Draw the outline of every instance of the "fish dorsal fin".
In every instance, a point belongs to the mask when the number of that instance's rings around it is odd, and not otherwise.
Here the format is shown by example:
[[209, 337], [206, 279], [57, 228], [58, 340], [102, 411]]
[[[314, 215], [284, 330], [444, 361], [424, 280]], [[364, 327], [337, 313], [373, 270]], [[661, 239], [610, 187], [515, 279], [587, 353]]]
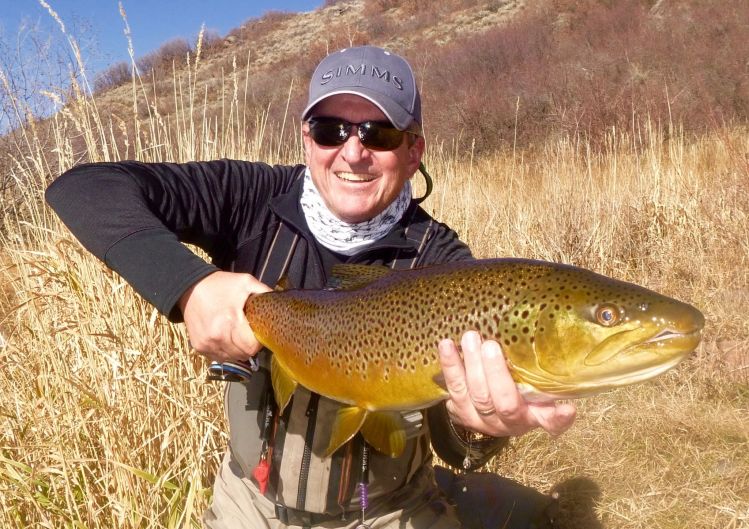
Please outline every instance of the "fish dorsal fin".
[[390, 268], [382, 265], [342, 264], [337, 264], [332, 267], [331, 277], [329, 283], [330, 288], [334, 290], [354, 290], [365, 286], [393, 272]]
[[399, 413], [391, 412], [370, 412], [361, 428], [362, 434], [367, 442], [378, 451], [389, 455], [392, 457], [397, 457], [401, 455], [405, 447], [406, 441], [406, 436], [402, 417]]
[[280, 413], [282, 413], [290, 400], [297, 386], [297, 382], [289, 374], [278, 361], [276, 355], [271, 355], [271, 378], [274, 395], [276, 402], [279, 407]]
[[337, 412], [328, 446], [326, 450], [325, 456], [328, 457], [344, 444], [350, 440], [361, 428], [368, 414], [367, 410], [354, 406], [349, 407], [342, 407]]
[[279, 280], [275, 287], [274, 291], [280, 291], [293, 290], [294, 288], [289, 279], [287, 275], [283, 275]]

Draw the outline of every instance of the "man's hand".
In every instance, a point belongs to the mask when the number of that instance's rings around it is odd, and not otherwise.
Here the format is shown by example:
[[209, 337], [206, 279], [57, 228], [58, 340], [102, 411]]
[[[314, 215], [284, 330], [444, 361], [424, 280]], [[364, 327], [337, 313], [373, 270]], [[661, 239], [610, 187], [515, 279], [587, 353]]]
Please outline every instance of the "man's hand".
[[509, 371], [499, 344], [494, 341], [483, 341], [477, 332], [469, 331], [464, 334], [461, 340], [463, 360], [453, 341], [448, 339], [442, 340], [439, 345], [440, 361], [450, 398], [445, 405], [452, 420], [466, 429], [497, 437], [521, 435], [539, 426], [553, 435], [559, 435], [572, 426], [576, 412], [574, 405], [559, 403], [527, 403], [518, 391]]
[[228, 361], [245, 361], [259, 352], [262, 346], [255, 337], [244, 315], [244, 305], [250, 295], [273, 290], [249, 274], [245, 274], [217, 271], [200, 280], [184, 293], [180, 299], [178, 305], [182, 312], [192, 347], [209, 359], [221, 362]]

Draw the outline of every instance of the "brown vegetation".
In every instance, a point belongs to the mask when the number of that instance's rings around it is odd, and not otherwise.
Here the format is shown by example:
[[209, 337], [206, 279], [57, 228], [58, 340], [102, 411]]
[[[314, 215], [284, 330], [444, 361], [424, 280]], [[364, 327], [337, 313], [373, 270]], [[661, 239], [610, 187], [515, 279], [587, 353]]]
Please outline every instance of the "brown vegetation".
[[[749, 118], [749, 76], [743, 55], [737, 52], [749, 39], [749, 27], [739, 22], [749, 18], [749, 4], [733, 0], [717, 5], [700, 2], [651, 2], [628, 0], [619, 2], [551, 0], [527, 5], [511, 1], [456, 0], [426, 7], [419, 0], [338, 1], [327, 9], [297, 17], [287, 13], [271, 13], [260, 19], [252, 20], [229, 34], [238, 39], [229, 45], [204, 52], [204, 73], [217, 77], [231, 70], [232, 60], [247, 61], [252, 78], [249, 103], [256, 109], [269, 108], [269, 125], [277, 130], [285, 112], [286, 91], [278, 86], [291, 86], [291, 115], [303, 107], [306, 78], [317, 60], [332, 49], [369, 42], [393, 47], [413, 60], [423, 83], [425, 126], [431, 136], [450, 142], [458, 140], [463, 149], [491, 150], [509, 145], [526, 146], [566, 134], [579, 134], [598, 144], [612, 127], [633, 133], [640, 120], [679, 123], [687, 133], [701, 133], [723, 123], [744, 122]], [[159, 49], [150, 60], [167, 66], [153, 68], [158, 79], [170, 80], [173, 55]], [[303, 60], [296, 51], [306, 49]]]
[[591, 0], [583, 2], [558, 1], [527, 9], [503, 26], [456, 40], [434, 52], [423, 72], [427, 108], [438, 109], [442, 112], [430, 114], [427, 122], [433, 135], [447, 138], [459, 131], [467, 139], [476, 138], [478, 147], [490, 150], [515, 141], [524, 146], [563, 134], [580, 134], [598, 144], [612, 128], [632, 132], [643, 118], [666, 123], [679, 123], [687, 133], [700, 133], [724, 122], [745, 122], [749, 116], [749, 78], [743, 54], [736, 53], [749, 38], [749, 26], [735, 21], [749, 19], [749, 4], [741, 2], [716, 5], [695, 2], [657, 11], [636, 0], [607, 3]]

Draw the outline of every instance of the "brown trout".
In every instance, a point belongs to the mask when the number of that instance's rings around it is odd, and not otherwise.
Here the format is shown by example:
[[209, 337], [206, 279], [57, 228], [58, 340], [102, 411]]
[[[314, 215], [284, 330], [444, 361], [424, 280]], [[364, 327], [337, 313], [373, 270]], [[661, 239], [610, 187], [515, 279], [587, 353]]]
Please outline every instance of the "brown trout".
[[675, 366], [698, 346], [705, 318], [696, 308], [644, 288], [568, 265], [519, 259], [488, 259], [452, 263], [405, 271], [366, 265], [337, 265], [333, 270], [334, 288], [315, 290], [285, 290], [251, 296], [244, 311], [259, 342], [272, 351], [272, 381], [278, 405], [284, 409], [298, 384], [341, 403], [326, 454], [330, 455], [359, 431], [374, 448], [395, 457], [401, 453], [406, 443], [399, 411], [424, 409], [447, 397], [438, 360], [438, 342], [447, 337], [458, 343], [465, 330], [477, 330], [483, 338], [499, 341], [514, 379], [527, 400], [547, 400], [582, 397], [649, 379]]

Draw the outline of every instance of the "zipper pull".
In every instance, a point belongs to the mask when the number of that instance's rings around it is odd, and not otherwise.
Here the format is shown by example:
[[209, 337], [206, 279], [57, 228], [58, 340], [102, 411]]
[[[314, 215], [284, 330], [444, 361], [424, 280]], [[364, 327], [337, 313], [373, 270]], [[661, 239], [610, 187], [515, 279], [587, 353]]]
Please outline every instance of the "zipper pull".
[[268, 454], [267, 448], [264, 448], [259, 462], [253, 470], [252, 472], [252, 476], [256, 481], [260, 491], [260, 493], [264, 495], [267, 489], [269, 479], [270, 467], [267, 456]]

